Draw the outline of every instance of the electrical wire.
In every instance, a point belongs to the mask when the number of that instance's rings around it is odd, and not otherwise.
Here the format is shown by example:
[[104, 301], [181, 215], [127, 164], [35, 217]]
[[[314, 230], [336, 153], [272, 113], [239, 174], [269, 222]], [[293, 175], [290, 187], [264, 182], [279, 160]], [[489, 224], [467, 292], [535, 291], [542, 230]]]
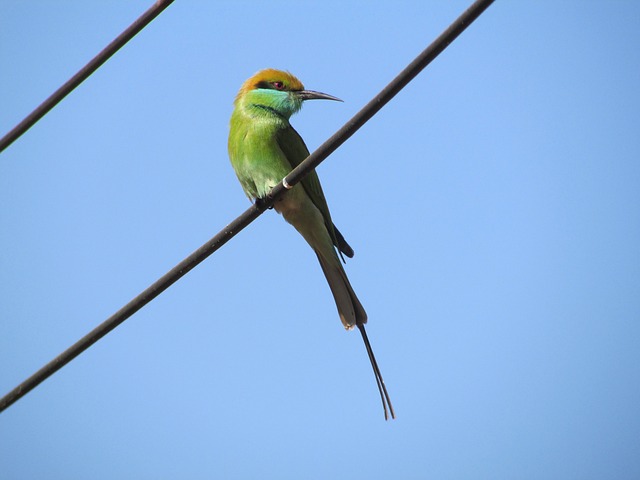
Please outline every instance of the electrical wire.
[[208, 241], [110, 317], [0, 399], [0, 412], [4, 410], [87, 349], [146, 305], [222, 246], [269, 208], [286, 190], [297, 183], [307, 174], [316, 167], [361, 127], [434, 59], [495, 1], [493, 0], [477, 0], [380, 92], [340, 129], [326, 141], [277, 185], [265, 199], [254, 204]]
[[157, 0], [154, 4], [123, 32], [64, 84], [43, 102], [0, 140], [0, 153], [9, 146], [59, 103], [65, 97], [109, 59], [115, 53], [170, 5], [175, 0]]

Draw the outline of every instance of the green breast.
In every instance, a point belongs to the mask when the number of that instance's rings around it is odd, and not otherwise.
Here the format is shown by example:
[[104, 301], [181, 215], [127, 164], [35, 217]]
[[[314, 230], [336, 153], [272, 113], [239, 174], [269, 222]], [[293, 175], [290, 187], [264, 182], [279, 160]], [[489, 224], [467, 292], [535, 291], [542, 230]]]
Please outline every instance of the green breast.
[[235, 110], [232, 116], [228, 147], [231, 163], [246, 194], [252, 199], [263, 197], [290, 172], [291, 166], [284, 155], [277, 142], [278, 131], [289, 126], [287, 121], [271, 115], [248, 115], [243, 112]]

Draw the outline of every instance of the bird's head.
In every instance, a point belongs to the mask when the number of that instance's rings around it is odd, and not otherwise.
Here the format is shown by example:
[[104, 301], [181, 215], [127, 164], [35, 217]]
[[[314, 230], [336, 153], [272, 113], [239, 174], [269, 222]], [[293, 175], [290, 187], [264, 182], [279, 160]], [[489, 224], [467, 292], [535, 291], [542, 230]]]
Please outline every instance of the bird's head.
[[259, 106], [273, 110], [287, 119], [301, 108], [303, 101], [314, 99], [341, 100], [331, 95], [309, 90], [305, 90], [303, 84], [294, 76], [288, 72], [274, 69], [266, 69], [260, 71], [244, 82], [234, 102], [237, 107], [241, 104]]

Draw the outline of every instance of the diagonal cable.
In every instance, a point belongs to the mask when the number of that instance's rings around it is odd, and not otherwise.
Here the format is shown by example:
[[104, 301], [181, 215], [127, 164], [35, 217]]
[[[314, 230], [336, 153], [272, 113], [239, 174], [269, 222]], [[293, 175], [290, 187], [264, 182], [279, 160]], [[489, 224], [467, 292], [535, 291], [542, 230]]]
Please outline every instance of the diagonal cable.
[[101, 66], [115, 53], [154, 19], [175, 0], [157, 0], [154, 4], [123, 32], [64, 84], [43, 102], [0, 140], [0, 153], [9, 146], [45, 115], [73, 90]]
[[254, 204], [207, 242], [182, 261], [118, 311], [0, 399], [0, 412], [8, 407], [58, 370], [75, 358], [150, 302], [183, 276], [226, 243], [265, 211], [284, 191], [297, 183], [351, 136], [374, 115], [434, 59], [477, 18], [483, 13], [494, 0], [477, 0], [377, 95], [338, 131], [326, 141], [277, 185], [264, 200]]

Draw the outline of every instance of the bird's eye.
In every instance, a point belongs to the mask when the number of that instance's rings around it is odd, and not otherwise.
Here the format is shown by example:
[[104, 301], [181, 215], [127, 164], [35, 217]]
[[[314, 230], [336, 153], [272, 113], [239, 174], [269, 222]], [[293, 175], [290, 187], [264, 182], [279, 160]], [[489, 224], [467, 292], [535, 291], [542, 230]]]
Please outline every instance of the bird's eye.
[[278, 90], [282, 90], [284, 89], [284, 85], [283, 82], [275, 81], [277, 82], [272, 82], [272, 86], [276, 89]]

